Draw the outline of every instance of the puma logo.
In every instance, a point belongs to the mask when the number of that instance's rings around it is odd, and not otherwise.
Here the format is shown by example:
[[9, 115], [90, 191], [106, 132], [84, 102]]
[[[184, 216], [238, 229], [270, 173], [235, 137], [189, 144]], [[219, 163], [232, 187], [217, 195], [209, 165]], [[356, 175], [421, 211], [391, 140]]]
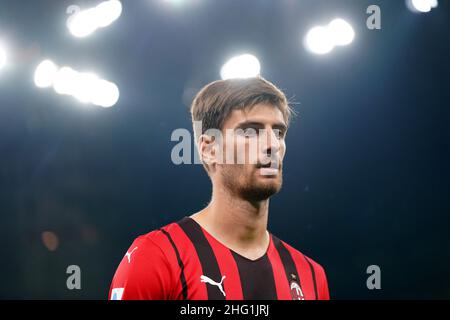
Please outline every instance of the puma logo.
[[136, 248], [133, 248], [131, 252], [126, 251], [128, 252], [124, 255], [128, 258], [128, 263], [132, 262], [131, 261], [131, 255], [137, 248], [138, 250], [138, 247], [134, 247]]
[[201, 275], [200, 278], [201, 282], [208, 283], [212, 285], [217, 286], [223, 294], [225, 297], [226, 295], [223, 289], [222, 284], [226, 276], [224, 275], [219, 283], [215, 281], [204, 275]]

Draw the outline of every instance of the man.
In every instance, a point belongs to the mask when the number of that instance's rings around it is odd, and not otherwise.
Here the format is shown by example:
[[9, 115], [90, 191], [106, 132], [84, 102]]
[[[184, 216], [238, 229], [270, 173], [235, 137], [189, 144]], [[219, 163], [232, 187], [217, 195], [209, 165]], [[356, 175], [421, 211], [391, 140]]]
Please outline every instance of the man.
[[269, 198], [280, 190], [282, 183], [282, 163], [286, 150], [285, 138], [291, 116], [291, 110], [284, 94], [271, 83], [261, 77], [246, 79], [236, 79], [216, 81], [204, 87], [194, 99], [191, 109], [197, 148], [204, 166], [212, 182], [212, 197], [208, 206], [201, 211], [137, 238], [124, 256], [113, 279], [109, 299], [225, 299], [229, 300], [250, 299], [295, 299], [329, 299], [328, 285], [324, 269], [318, 264], [267, 231], [269, 207]]

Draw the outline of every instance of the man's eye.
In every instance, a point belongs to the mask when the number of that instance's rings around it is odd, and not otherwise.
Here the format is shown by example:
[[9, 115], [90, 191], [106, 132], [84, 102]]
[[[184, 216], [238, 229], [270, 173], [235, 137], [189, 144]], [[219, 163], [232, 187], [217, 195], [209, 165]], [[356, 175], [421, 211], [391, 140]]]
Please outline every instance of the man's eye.
[[281, 139], [285, 137], [285, 131], [281, 130], [274, 130], [275, 136], [279, 139]]
[[253, 128], [245, 128], [244, 130], [243, 128], [243, 133], [245, 137], [253, 137], [257, 135], [257, 130]]

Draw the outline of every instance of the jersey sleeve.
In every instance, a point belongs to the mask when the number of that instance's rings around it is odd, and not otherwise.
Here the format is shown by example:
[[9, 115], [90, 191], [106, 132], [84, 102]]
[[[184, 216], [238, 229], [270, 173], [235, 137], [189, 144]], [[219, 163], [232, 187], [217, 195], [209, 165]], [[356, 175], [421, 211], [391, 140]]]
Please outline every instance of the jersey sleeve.
[[173, 279], [170, 265], [168, 260], [162, 249], [151, 238], [152, 233], [137, 238], [130, 247], [120, 263], [113, 278], [109, 293], [109, 300], [162, 300], [171, 299]]
[[318, 300], [330, 300], [329, 290], [328, 285], [326, 274], [324, 269], [320, 264], [316, 264], [317, 268], [317, 273], [318, 273], [317, 277], [318, 283]]

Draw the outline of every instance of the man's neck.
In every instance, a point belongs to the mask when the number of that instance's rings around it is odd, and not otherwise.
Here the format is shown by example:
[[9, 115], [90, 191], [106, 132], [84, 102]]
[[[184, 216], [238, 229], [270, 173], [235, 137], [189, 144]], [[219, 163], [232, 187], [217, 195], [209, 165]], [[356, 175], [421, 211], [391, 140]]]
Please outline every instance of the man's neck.
[[234, 196], [222, 188], [215, 188], [213, 192], [212, 200], [208, 206], [199, 212], [191, 216], [194, 220], [219, 241], [234, 251], [251, 260], [254, 260], [262, 256], [266, 251], [269, 244], [269, 235], [267, 231], [269, 200], [265, 200], [256, 202], [251, 202]]

